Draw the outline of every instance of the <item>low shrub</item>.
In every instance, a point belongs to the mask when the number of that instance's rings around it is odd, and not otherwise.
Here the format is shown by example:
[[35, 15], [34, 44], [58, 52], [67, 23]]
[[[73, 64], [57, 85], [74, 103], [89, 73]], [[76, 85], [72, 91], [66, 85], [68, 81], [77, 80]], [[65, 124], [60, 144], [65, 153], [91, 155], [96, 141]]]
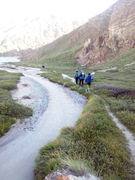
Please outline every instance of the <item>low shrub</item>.
[[[129, 158], [130, 160], [130, 154], [127, 150], [126, 145], [125, 138], [120, 130], [116, 126], [116, 124], [112, 121], [105, 108], [103, 102], [96, 97], [91, 95], [87, 105], [84, 110], [81, 116], [77, 122], [74, 127], [64, 128], [61, 132], [60, 136], [54, 141], [50, 143], [43, 147], [36, 161], [36, 166], [34, 171], [35, 173], [35, 178], [38, 180], [42, 179], [49, 173], [61, 168], [68, 168], [75, 172], [77, 175], [86, 174], [83, 172], [93, 172], [104, 179], [114, 178], [119, 177], [119, 179], [124, 179], [128, 178], [128, 173], [130, 166]], [[48, 162], [52, 162], [53, 166], [48, 166]]]
[[15, 123], [15, 119], [9, 117], [4, 115], [0, 115], [0, 137], [4, 135], [10, 128], [13, 123]]
[[65, 158], [61, 159], [61, 162], [63, 165], [65, 167], [69, 170], [73, 171], [77, 176], [85, 176], [89, 174], [89, 167], [88, 169], [87, 164], [84, 160], [80, 159], [76, 159], [70, 158], [67, 156], [68, 157], [63, 157]]

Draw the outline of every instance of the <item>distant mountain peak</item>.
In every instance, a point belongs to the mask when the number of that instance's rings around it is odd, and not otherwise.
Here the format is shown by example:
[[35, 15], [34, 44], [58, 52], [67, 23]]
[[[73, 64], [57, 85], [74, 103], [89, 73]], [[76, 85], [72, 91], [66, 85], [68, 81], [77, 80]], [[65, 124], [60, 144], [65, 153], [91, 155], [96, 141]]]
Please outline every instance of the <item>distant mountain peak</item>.
[[12, 55], [14, 51], [15, 52], [22, 50], [32, 49], [36, 49], [45, 45], [52, 42], [62, 36], [70, 32], [76, 28], [80, 25], [80, 23], [76, 21], [72, 22], [66, 22], [60, 19], [53, 15], [49, 15], [49, 16], [33, 18], [34, 19], [24, 19], [23, 21], [17, 22], [12, 22], [4, 27], [0, 27], [0, 53], [4, 53], [11, 52], [12, 50]]

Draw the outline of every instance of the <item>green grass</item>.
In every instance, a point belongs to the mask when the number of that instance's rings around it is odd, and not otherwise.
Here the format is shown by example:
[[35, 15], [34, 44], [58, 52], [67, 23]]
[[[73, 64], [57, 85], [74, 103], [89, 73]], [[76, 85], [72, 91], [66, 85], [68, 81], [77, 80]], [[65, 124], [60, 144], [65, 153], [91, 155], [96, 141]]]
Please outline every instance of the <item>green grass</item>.
[[112, 111], [114, 112], [121, 122], [122, 123], [135, 135], [135, 90], [128, 90], [114, 87], [110, 87], [110, 89], [104, 89], [96, 90], [95, 92], [104, 98], [109, 104]]
[[10, 94], [10, 90], [17, 88], [17, 86], [16, 85], [20, 78], [21, 74], [9, 73], [5, 71], [0, 71], [0, 136], [3, 136], [10, 128], [12, 124], [16, 122], [16, 119], [22, 119], [26, 117], [28, 117], [32, 115], [32, 110], [29, 108], [19, 104], [12, 100]]
[[[76, 63], [76, 59], [74, 58], [74, 54], [76, 54], [77, 50], [77, 48], [74, 53], [70, 51], [69, 52], [64, 54], [64, 53], [58, 56], [53, 59], [46, 59], [42, 60], [42, 64], [44, 60], [47, 64], [46, 69], [44, 70], [48, 72], [41, 75], [47, 78], [48, 78], [54, 82], [57, 82], [71, 88], [71, 89], [79, 92], [79, 93], [84, 95], [88, 97], [90, 95], [89, 94], [85, 92], [85, 90], [77, 86], [67, 79], [65, 81], [60, 74], [64, 73], [70, 76], [70, 77], [74, 77], [75, 69], [79, 69], [80, 72], [82, 68], [86, 74], [90, 71], [91, 72], [95, 71], [95, 75], [93, 75], [94, 81], [92, 85], [94, 89], [93, 91], [101, 96], [110, 104], [111, 108], [111, 109], [118, 117], [123, 124], [130, 130], [135, 134], [135, 99], [133, 95], [129, 93], [130, 94], [122, 93], [123, 92], [134, 91], [135, 89], [135, 64], [134, 64], [130, 66], [124, 66], [126, 65], [135, 62], [135, 49], [134, 49], [127, 53], [121, 56], [103, 64], [95, 67], [91, 67], [90, 70], [85, 67], [83, 67], [83, 68]], [[117, 67], [117, 69], [115, 70], [110, 70], [106, 72], [98, 72], [98, 70], [106, 69], [110, 69], [113, 67]], [[107, 88], [109, 91], [113, 90], [113, 93], [108, 95]], [[119, 95], [117, 97], [113, 94], [115, 94], [119, 91]], [[84, 88], [86, 88], [86, 85], [84, 85]]]
[[86, 161], [78, 158], [78, 159], [71, 158], [70, 156], [70, 158], [67, 156], [65, 156], [65, 157], [60, 160], [62, 161], [60, 161], [63, 166], [64, 167], [65, 167], [70, 170], [74, 172], [77, 176], [87, 176], [90, 172], [86, 162], [84, 162]]
[[[132, 49], [132, 50], [125, 54], [117, 58], [112, 59], [112, 60], [95, 67], [91, 68], [93, 69], [91, 70], [96, 72], [95, 77], [96, 81], [95, 86], [104, 85], [112, 85], [118, 87], [120, 87], [124, 89], [135, 89], [135, 64], [134, 64], [130, 66], [124, 66], [126, 65], [135, 62], [135, 49]], [[110, 70], [106, 72], [98, 72], [98, 70], [109, 69], [114, 68], [112, 67], [117, 67], [117, 69], [115, 70]]]
[[64, 128], [58, 138], [54, 141], [49, 143], [44, 147], [40, 151], [40, 153], [36, 160], [36, 166], [34, 171], [36, 179], [39, 180], [43, 179], [46, 175], [58, 169], [63, 168], [67, 168], [73, 171], [78, 175], [84, 175], [91, 171], [104, 179], [128, 179], [128, 173], [130, 169], [130, 165], [129, 161], [130, 153], [127, 151], [126, 146], [125, 138], [121, 132], [112, 121], [105, 108], [103, 102], [96, 97], [92, 95], [90, 99], [81, 116], [74, 127]]
[[9, 73], [5, 71], [1, 71], [0, 69], [0, 89], [11, 90], [16, 88], [17, 87], [16, 85], [17, 81], [20, 79], [20, 75], [22, 74], [17, 73], [19, 74], [13, 73]]
[[[74, 75], [77, 68], [80, 72], [82, 68], [87, 76], [88, 71], [92, 72], [95, 71], [95, 75], [93, 75], [94, 81], [92, 85], [94, 89], [95, 92], [99, 94], [106, 99], [106, 100], [111, 106], [111, 109], [117, 114], [121, 121], [123, 123], [133, 132], [134, 132], [135, 126], [135, 121], [134, 119], [135, 113], [133, 109], [135, 108], [135, 99], [132, 97], [123, 94], [122, 97], [123, 100], [121, 100], [121, 96], [115, 97], [113, 97], [113, 94], [108, 97], [108, 95], [103, 93], [102, 92], [103, 89], [115, 89], [115, 91], [121, 89], [121, 91], [134, 90], [135, 90], [135, 64], [134, 64], [130, 66], [124, 66], [126, 65], [135, 62], [135, 49], [134, 49], [127, 53], [119, 57], [98, 66], [94, 67], [90, 67], [89, 69], [85, 67], [81, 67], [76, 61], [76, 57], [75, 59], [74, 56], [77, 52], [80, 49], [76, 48], [75, 48], [65, 53], [60, 54], [54, 58], [49, 58], [43, 59], [36, 61], [30, 62], [26, 62], [27, 65], [30, 66], [34, 64], [35, 67], [42, 66], [40, 65], [45, 64], [46, 68], [41, 70], [46, 71], [48, 72], [41, 75], [49, 79], [54, 82], [57, 82], [64, 85], [65, 86], [71, 87], [72, 90], [75, 90], [84, 95], [86, 95], [85, 91], [74, 84], [69, 80], [68, 79], [64, 80], [61, 75], [63, 72], [71, 77], [74, 77]], [[117, 69], [115, 70], [109, 70], [106, 72], [98, 72], [98, 70], [109, 69], [114, 68], [112, 67], [117, 67]], [[124, 108], [124, 110], [118, 108], [121, 103], [125, 107], [128, 109]], [[125, 113], [127, 115], [125, 116], [128, 120], [126, 122], [126, 119], [122, 117]], [[130, 101], [126, 99], [128, 99], [128, 98], [133, 100]], [[117, 108], [116, 109], [115, 104], [117, 104]], [[131, 108], [130, 108], [127, 107], [131, 107], [132, 107], [132, 111]], [[83, 87], [86, 88], [86, 85]], [[112, 107], [113, 105], [115, 108]]]
[[[80, 169], [76, 165], [78, 158], [81, 163], [86, 165], [86, 169], [96, 172], [105, 179], [130, 179], [128, 175], [129, 168], [128, 163], [130, 158], [126, 149], [125, 140], [122, 134], [116, 127], [104, 109], [104, 105], [96, 100], [94, 100], [94, 107], [90, 106], [91, 100], [88, 103], [87, 113], [83, 113], [81, 117], [74, 128], [69, 128], [63, 129], [61, 135], [55, 141], [48, 144], [48, 145], [41, 149], [40, 155], [37, 159], [36, 164], [35, 175], [38, 180], [42, 178], [47, 174], [63, 167], [68, 167], [68, 164], [64, 166], [62, 162], [63, 162], [64, 157], [69, 158], [69, 162], [73, 165], [76, 172]], [[72, 89], [72, 90], [77, 91], [88, 98], [95, 93], [104, 98], [109, 104], [111, 109], [125, 126], [135, 134], [135, 99], [131, 92], [135, 90], [135, 64], [128, 66], [125, 65], [135, 62], [135, 49], [133, 49], [129, 52], [119, 57], [115, 58], [110, 61], [94, 67], [83, 67], [78, 64], [75, 55], [81, 48], [76, 46], [74, 48], [65, 51], [58, 54], [58, 49], [52, 49], [50, 53], [44, 58], [34, 61], [25, 62], [26, 66], [40, 67], [45, 64], [45, 69], [41, 70], [45, 72], [42, 76]], [[84, 70], [85, 74], [89, 72], [95, 72], [94, 79], [92, 86], [91, 92], [86, 92], [86, 83], [83, 88], [76, 85], [69, 80], [62, 77], [62, 73], [66, 74], [71, 77], [73, 77], [77, 68], [79, 71]], [[98, 71], [100, 70], [110, 69], [114, 67], [118, 68], [114, 70], [108, 70], [105, 72]], [[86, 135], [90, 135], [87, 138]]]

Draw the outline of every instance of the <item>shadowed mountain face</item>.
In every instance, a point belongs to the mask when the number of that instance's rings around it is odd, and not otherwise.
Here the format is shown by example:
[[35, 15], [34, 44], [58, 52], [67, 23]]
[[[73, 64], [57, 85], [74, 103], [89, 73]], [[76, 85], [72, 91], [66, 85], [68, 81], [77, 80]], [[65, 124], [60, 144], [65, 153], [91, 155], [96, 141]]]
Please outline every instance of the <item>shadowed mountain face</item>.
[[[11, 49], [8, 48], [8, 44], [14, 44], [14, 49], [12, 49], [21, 55], [25, 56], [25, 60], [37, 59], [43, 56], [48, 55], [47, 53], [51, 50], [57, 54], [73, 48], [76, 47], [83, 47], [77, 52], [76, 56], [80, 64], [90, 66], [100, 64], [124, 53], [135, 47], [135, 0], [120, 0], [103, 13], [92, 18], [85, 24], [81, 26], [73, 31], [70, 31], [77, 27], [75, 21], [70, 27], [64, 26], [54, 22], [54, 19], [49, 25], [45, 23], [41, 25], [37, 23], [40, 20], [36, 20], [31, 24], [25, 25], [31, 27], [31, 31], [23, 33], [23, 36], [19, 36], [19, 38], [16, 38], [17, 35], [8, 36], [8, 38], [4, 40], [1, 44], [0, 51], [5, 53], [4, 49], [10, 51], [9, 54], [11, 56]], [[32, 30], [33, 23], [39, 25]], [[31, 34], [33, 34], [34, 40], [31, 39]], [[53, 39], [57, 39], [58, 40], [53, 41]], [[34, 30], [38, 28], [38, 31]], [[68, 35], [66, 32], [70, 32]], [[65, 34], [67, 35], [61, 36]], [[60, 37], [59, 39], [56, 38]], [[37, 50], [30, 50], [35, 49]]]

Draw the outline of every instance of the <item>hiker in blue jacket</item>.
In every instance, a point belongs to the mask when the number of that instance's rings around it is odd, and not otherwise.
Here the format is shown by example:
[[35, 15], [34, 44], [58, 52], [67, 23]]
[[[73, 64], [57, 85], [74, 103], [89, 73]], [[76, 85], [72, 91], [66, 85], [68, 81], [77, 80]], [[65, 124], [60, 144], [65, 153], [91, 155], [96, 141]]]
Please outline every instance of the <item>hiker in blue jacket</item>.
[[79, 74], [77, 69], [75, 75], [75, 80], [76, 84], [78, 84]]
[[79, 85], [83, 87], [83, 82], [85, 78], [85, 73], [82, 71], [81, 70], [80, 76], [80, 80]]
[[93, 80], [94, 80], [90, 73], [88, 73], [88, 75], [85, 80], [85, 81], [87, 84], [87, 91], [90, 91], [90, 87]]

